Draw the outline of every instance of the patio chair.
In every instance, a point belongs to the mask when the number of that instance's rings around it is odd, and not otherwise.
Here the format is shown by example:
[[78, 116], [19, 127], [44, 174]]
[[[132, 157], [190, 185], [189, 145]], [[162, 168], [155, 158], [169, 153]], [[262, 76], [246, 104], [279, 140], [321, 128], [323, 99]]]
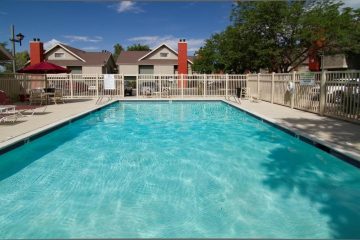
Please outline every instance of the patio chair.
[[170, 98], [170, 88], [168, 87], [163, 87], [162, 90], [162, 96], [165, 97]]
[[31, 105], [35, 103], [39, 103], [41, 106], [43, 103], [47, 103], [47, 99], [48, 100], [43, 89], [32, 89], [30, 92], [30, 99], [29, 97], [30, 105]]
[[145, 86], [145, 87], [142, 88], [142, 95], [144, 96], [148, 96], [148, 97], [152, 95], [152, 92], [150, 87]]
[[53, 101], [56, 105], [59, 102], [65, 103], [64, 101], [63, 94], [61, 89], [55, 89], [54, 94], [51, 98], [50, 96], [51, 101]]
[[247, 87], [245, 88], [240, 89], [242, 90], [241, 94], [241, 98], [244, 99], [251, 99], [250, 88]]

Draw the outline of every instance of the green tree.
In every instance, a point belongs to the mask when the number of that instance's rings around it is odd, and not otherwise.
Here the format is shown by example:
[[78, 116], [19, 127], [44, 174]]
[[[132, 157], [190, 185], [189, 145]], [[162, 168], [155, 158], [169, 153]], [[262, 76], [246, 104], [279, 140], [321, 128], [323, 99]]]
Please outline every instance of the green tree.
[[115, 62], [120, 54], [124, 49], [121, 44], [117, 43], [114, 45], [114, 51], [113, 55], [115, 60]]
[[[21, 52], [17, 52], [15, 56], [16, 64], [16, 70], [20, 69], [20, 68], [24, 67], [29, 60], [30, 59], [29, 54], [27, 51], [23, 51]], [[12, 73], [13, 71], [13, 67], [12, 62], [5, 62], [3, 65], [4, 69], [4, 73]], [[0, 44], [10, 52], [10, 50], [5, 47], [7, 47], [7, 43], [5, 42], [1, 42]]]
[[315, 1], [310, 5], [305, 5], [304, 1], [282, 1], [238, 2], [234, 4], [231, 15], [232, 25], [221, 33], [213, 35], [197, 53], [198, 57], [194, 64], [194, 70], [201, 72], [213, 72], [220, 71], [241, 73], [247, 70], [256, 71], [262, 68], [277, 72], [289, 72], [295, 69], [307, 59], [310, 50], [315, 50], [323, 54], [328, 54], [354, 52], [359, 52], [360, 48], [358, 39], [360, 35], [360, 11], [349, 8], [342, 9], [342, 4], [328, 0]]
[[132, 45], [127, 47], [127, 51], [151, 51], [150, 47], [148, 45], [134, 44]]

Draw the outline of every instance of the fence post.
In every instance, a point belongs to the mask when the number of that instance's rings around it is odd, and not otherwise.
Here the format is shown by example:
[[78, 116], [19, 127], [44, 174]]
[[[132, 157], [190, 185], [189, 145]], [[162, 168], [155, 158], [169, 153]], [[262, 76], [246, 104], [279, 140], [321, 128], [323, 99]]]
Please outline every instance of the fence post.
[[319, 108], [320, 110], [319, 114], [322, 116], [323, 116], [325, 111], [326, 97], [326, 71], [322, 70], [321, 74], [320, 87], [320, 99], [319, 104], [320, 104]]
[[124, 74], [122, 74], [120, 75], [121, 83], [121, 91], [122, 91], [120, 95], [121, 95], [123, 99], [125, 96], [125, 85], [124, 78]]
[[259, 99], [260, 97], [260, 73], [258, 73], [257, 76], [257, 93]]
[[206, 74], [203, 74], [203, 96], [206, 97], [206, 78], [207, 78]]
[[162, 97], [162, 93], [161, 80], [161, 75], [159, 75], [159, 92], [158, 90], [160, 98]]
[[99, 84], [99, 78], [97, 73], [96, 76], [96, 96], [98, 99], [99, 95], [99, 86], [98, 88]]
[[72, 72], [69, 76], [70, 80], [70, 94], [72, 100], [73, 98], [73, 75]]
[[135, 75], [136, 79], [136, 97], [139, 98], [139, 75], [137, 74]]
[[183, 74], [181, 74], [181, 98], [185, 97], [184, 96], [184, 81]]
[[226, 76], [225, 82], [226, 80], [225, 85], [225, 92], [226, 90], [225, 94], [226, 100], [228, 97], [228, 83], [229, 77], [227, 73]]
[[290, 99], [291, 103], [290, 104], [292, 109], [294, 108], [294, 104], [296, 91], [296, 86], [295, 88], [296, 84], [295, 86], [296, 80], [296, 71], [293, 71], [292, 74], [292, 80], [294, 88], [293, 92], [291, 94], [291, 101]]
[[271, 103], [275, 102], [274, 101], [274, 87], [275, 83], [274, 85], [275, 77], [275, 72], [272, 72], [271, 83]]

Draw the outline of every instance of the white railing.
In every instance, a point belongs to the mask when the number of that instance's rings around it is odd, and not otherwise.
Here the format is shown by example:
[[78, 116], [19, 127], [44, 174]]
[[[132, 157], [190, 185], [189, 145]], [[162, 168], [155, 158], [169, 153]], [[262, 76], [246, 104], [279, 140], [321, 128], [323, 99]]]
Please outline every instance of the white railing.
[[[314, 85], [301, 85], [300, 80], [301, 73], [273, 74], [250, 74], [244, 75], [222, 74], [164, 75], [154, 75], [138, 74], [132, 76], [136, 83], [134, 92], [140, 97], [151, 96], [163, 97], [165, 88], [171, 97], [226, 97], [236, 95], [236, 88], [247, 88], [249, 96], [255, 95], [264, 101], [289, 107], [353, 121], [360, 122], [360, 71], [348, 71], [344, 72], [316, 72]], [[40, 75], [18, 74], [0, 74], [0, 89], [5, 91], [10, 96], [15, 99], [20, 95], [27, 95], [30, 89], [48, 87], [61, 89], [65, 97], [72, 98], [82, 97], [93, 98], [105, 95], [117, 97], [124, 97], [125, 82], [123, 74], [115, 74], [115, 90], [104, 90], [104, 76], [100, 74], [56, 74]], [[291, 81], [295, 87], [293, 94], [288, 91], [288, 86]]]

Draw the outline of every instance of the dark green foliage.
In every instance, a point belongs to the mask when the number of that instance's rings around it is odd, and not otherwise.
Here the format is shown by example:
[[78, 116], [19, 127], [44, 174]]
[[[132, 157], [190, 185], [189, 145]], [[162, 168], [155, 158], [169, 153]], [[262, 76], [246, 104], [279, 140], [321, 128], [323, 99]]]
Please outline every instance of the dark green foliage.
[[127, 47], [127, 51], [149, 51], [151, 50], [149, 46], [147, 45], [135, 44]]
[[113, 56], [115, 60], [115, 62], [120, 54], [124, 49], [121, 44], [118, 43], [114, 45], [114, 51]]
[[328, 0], [322, 1], [315, 1], [310, 6], [300, 1], [268, 1], [238, 2], [234, 4], [231, 16], [232, 25], [222, 32], [214, 35], [206, 41], [204, 46], [197, 52], [198, 56], [194, 64], [194, 70], [198, 72], [217, 72], [240, 73], [247, 71], [257, 71], [261, 69], [266, 69], [270, 72], [289, 72], [300, 66], [307, 59], [309, 51], [315, 48], [321, 54], [360, 52], [360, 45], [358, 40], [360, 36], [360, 11], [349, 8], [342, 9], [342, 4]]

